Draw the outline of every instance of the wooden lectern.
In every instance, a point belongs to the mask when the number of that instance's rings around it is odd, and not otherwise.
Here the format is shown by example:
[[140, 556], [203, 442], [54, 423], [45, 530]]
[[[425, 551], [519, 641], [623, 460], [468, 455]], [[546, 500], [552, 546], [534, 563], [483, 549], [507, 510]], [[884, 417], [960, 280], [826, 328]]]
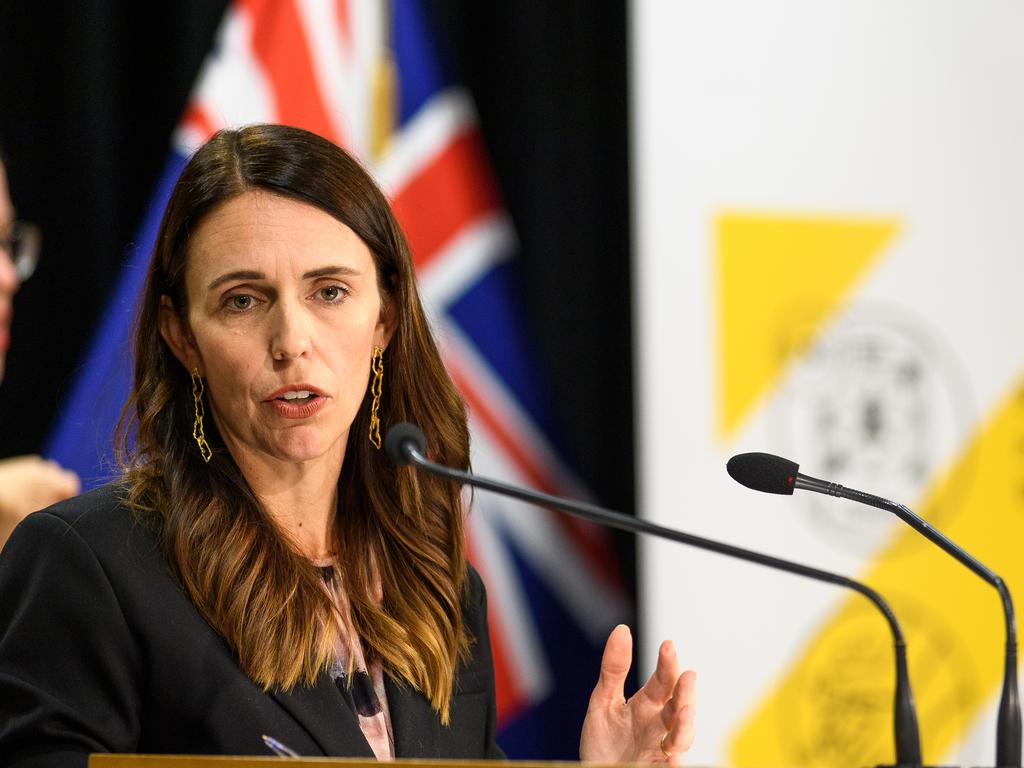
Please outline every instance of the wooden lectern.
[[[284, 763], [295, 768], [381, 768], [383, 763], [370, 759], [314, 757], [310, 758], [293, 758], [272, 756], [255, 757], [165, 755], [93, 754], [89, 756], [88, 768], [267, 768], [270, 763]], [[402, 759], [391, 762], [398, 768], [493, 768], [506, 763], [484, 760], [441, 760]], [[514, 761], [515, 768], [562, 768], [581, 765], [575, 762], [546, 762]]]

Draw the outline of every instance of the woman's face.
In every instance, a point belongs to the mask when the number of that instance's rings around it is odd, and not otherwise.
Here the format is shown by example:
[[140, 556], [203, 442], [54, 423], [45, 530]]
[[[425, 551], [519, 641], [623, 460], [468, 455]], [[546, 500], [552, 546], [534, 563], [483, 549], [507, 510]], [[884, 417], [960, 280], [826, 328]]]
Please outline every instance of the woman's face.
[[231, 200], [208, 214], [190, 240], [185, 275], [188, 307], [184, 325], [165, 298], [161, 313], [161, 333], [189, 372], [195, 367], [206, 380], [207, 406], [235, 460], [242, 466], [280, 462], [296, 463], [325, 459], [341, 462], [349, 429], [363, 400], [368, 384], [373, 346], [385, 347], [390, 337], [370, 250], [351, 229], [316, 207], [262, 191], [252, 191]]

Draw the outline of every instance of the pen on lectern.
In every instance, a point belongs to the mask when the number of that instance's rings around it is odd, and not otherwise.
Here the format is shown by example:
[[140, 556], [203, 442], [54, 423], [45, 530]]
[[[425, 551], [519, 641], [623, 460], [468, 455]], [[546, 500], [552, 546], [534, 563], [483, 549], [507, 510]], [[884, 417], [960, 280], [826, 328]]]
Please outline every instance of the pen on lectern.
[[296, 758], [300, 757], [299, 754], [273, 737], [263, 734], [262, 739], [266, 746], [278, 756]]

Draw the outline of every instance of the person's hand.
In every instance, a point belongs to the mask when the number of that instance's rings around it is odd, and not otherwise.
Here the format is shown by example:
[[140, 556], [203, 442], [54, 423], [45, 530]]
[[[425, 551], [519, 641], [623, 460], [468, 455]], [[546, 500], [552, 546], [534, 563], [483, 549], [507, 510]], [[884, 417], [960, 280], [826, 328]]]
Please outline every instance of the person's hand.
[[31, 512], [41, 509], [78, 493], [81, 485], [76, 474], [60, 467], [56, 462], [32, 455], [0, 460], [0, 549], [16, 525]]
[[693, 742], [695, 705], [695, 672], [689, 670], [681, 674], [672, 641], [664, 641], [660, 646], [656, 669], [644, 686], [627, 701], [624, 696], [624, 683], [630, 666], [632, 653], [632, 636], [627, 626], [619, 625], [611, 632], [601, 662], [600, 677], [591, 696], [581, 735], [580, 761], [626, 763], [630, 762], [667, 763], [673, 766], [681, 766], [686, 752]]

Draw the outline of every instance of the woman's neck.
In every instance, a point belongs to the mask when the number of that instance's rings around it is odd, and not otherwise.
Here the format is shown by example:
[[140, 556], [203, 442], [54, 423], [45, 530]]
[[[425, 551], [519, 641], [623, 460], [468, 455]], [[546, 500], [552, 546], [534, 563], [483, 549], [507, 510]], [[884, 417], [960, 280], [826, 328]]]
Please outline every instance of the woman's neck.
[[335, 539], [333, 533], [338, 500], [338, 480], [341, 462], [321, 460], [283, 465], [276, 461], [273, 465], [244, 460], [237, 463], [255, 495], [268, 513], [290, 538], [302, 554], [314, 561], [322, 561], [334, 555]]

